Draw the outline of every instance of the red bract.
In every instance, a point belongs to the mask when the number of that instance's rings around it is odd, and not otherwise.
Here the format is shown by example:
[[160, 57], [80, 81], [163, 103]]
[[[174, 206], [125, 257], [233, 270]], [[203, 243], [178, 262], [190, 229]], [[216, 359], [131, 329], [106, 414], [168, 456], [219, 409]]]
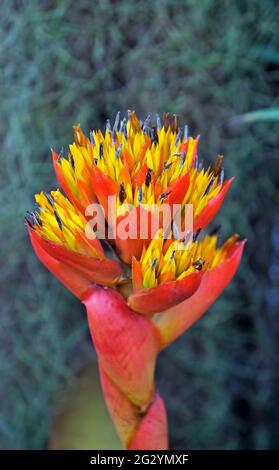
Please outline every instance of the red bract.
[[138, 290], [129, 296], [128, 301], [129, 306], [137, 312], [146, 315], [150, 315], [162, 310], [169, 308], [179, 303], [192, 296], [199, 286], [202, 278], [202, 273], [197, 272], [188, 275], [182, 279], [173, 281], [166, 282], [156, 287]]
[[54, 243], [49, 242], [39, 236], [37, 232], [28, 227], [29, 234], [31, 239], [34, 250], [44, 265], [75, 295], [81, 299], [92, 283], [97, 283], [103, 285], [112, 286], [121, 280], [122, 270], [120, 264], [115, 261], [104, 257], [100, 259], [91, 258], [87, 256], [74, 253], [69, 250]]

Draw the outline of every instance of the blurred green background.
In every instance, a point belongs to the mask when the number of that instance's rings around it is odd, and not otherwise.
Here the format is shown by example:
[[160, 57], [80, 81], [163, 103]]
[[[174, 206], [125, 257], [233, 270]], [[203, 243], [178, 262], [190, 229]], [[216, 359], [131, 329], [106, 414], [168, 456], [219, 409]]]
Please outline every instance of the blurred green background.
[[[199, 156], [210, 162], [219, 153], [225, 153], [226, 177], [236, 175], [236, 181], [218, 217], [224, 237], [236, 231], [249, 240], [241, 267], [234, 281], [210, 311], [188, 332], [161, 355], [157, 372], [159, 387], [167, 405], [170, 424], [171, 449], [260, 449], [279, 448], [279, 353], [279, 291], [278, 137], [279, 77], [279, 3], [275, 0], [132, 1], [124, 0], [39, 1], [2, 0], [0, 23], [0, 133], [1, 139], [0, 234], [1, 281], [0, 348], [0, 449], [41, 449], [49, 446], [53, 415], [57, 412], [57, 392], [77, 383], [78, 371], [95, 358], [89, 337], [83, 308], [45, 269], [34, 256], [23, 222], [25, 211], [32, 206], [33, 194], [42, 189], [48, 190], [57, 186], [51, 163], [50, 146], [58, 150], [72, 141], [72, 124], [80, 122], [85, 131], [103, 125], [106, 117], [114, 117], [117, 110], [136, 109], [139, 114], [168, 111], [179, 114], [182, 122], [188, 122], [192, 135], [201, 134]], [[67, 405], [67, 397], [64, 392], [62, 401]]]

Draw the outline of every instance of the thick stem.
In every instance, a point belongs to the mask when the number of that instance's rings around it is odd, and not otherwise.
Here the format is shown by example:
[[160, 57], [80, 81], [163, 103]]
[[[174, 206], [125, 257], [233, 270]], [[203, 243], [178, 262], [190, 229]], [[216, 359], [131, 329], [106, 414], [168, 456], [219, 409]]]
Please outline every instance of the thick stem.
[[102, 386], [109, 411], [123, 445], [126, 449], [159, 450], [167, 449], [168, 444], [167, 431], [167, 420], [165, 408], [162, 399], [155, 390], [154, 377], [155, 364], [160, 346], [159, 335], [151, 320], [135, 313], [129, 308], [121, 295], [112, 289], [106, 289], [95, 285], [87, 294], [83, 301], [86, 306], [90, 331], [98, 357]]
[[168, 449], [167, 417], [164, 403], [158, 393], [155, 394], [153, 399], [146, 410], [142, 411], [131, 403], [118, 389], [100, 368], [101, 382], [108, 409], [124, 448], [131, 450], [164, 450]]

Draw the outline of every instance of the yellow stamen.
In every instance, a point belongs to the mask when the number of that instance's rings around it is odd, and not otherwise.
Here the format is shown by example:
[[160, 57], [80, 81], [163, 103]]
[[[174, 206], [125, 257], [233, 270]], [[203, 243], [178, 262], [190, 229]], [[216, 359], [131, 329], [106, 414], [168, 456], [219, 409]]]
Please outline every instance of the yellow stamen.
[[78, 209], [70, 203], [70, 202], [58, 189], [49, 195], [42, 192], [35, 195], [35, 200], [39, 207], [39, 222], [34, 221], [34, 229], [45, 239], [53, 242], [65, 247], [74, 252], [91, 256], [95, 258], [101, 258], [102, 254], [95, 248], [93, 243], [85, 237], [85, 228], [87, 221]]
[[[186, 246], [183, 243], [176, 240], [170, 242], [167, 240], [164, 241], [162, 231], [157, 235], [159, 238], [152, 240], [147, 250], [143, 251], [140, 261], [143, 279], [143, 287], [153, 287], [169, 280], [179, 280], [194, 272], [208, 270], [212, 269], [226, 259], [228, 252], [235, 242], [237, 237], [236, 235], [227, 240], [223, 246], [217, 248], [217, 243], [218, 239], [216, 235], [209, 236], [205, 236], [203, 240], [193, 242], [189, 241]], [[167, 249], [164, 254], [164, 246], [168, 243]]]
[[[91, 133], [91, 139], [84, 136], [79, 126], [74, 126], [74, 135], [75, 141], [70, 147], [70, 151], [74, 164], [73, 168], [70, 156], [60, 158], [58, 164], [61, 175], [73, 193], [81, 203], [87, 205], [91, 198], [92, 184], [90, 177], [93, 165], [97, 165], [100, 170], [120, 185], [122, 172], [124, 167], [131, 181], [141, 168], [146, 164], [154, 176], [154, 181], [160, 184], [163, 192], [189, 171], [190, 185], [181, 205], [193, 204], [195, 216], [199, 215], [210, 200], [218, 194], [221, 188], [218, 179], [222, 158], [219, 158], [213, 169], [199, 171], [194, 168], [197, 140], [190, 137], [182, 138], [182, 132], [177, 127], [177, 121], [175, 117], [171, 126], [168, 117], [164, 117], [164, 126], [156, 129], [157, 143], [151, 139], [152, 131], [150, 127], [150, 133], [140, 126], [140, 122], [134, 112], [130, 112], [127, 124], [123, 120], [114, 131], [107, 131], [103, 134], [100, 130]], [[117, 200], [117, 207], [125, 202], [134, 203], [136, 206], [141, 203], [162, 205], [163, 201], [159, 194], [155, 194], [155, 185], [151, 184], [147, 187], [144, 183], [141, 188], [143, 196], [139, 198], [139, 188], [133, 185], [129, 186], [127, 201]], [[88, 198], [84, 197], [79, 188], [79, 181], [83, 181], [88, 189]]]

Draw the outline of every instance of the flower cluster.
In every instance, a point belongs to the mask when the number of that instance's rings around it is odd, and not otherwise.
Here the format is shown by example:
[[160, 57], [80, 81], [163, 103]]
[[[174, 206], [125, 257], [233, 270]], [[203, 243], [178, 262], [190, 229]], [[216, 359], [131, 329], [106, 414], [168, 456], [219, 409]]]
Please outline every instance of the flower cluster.
[[[240, 261], [244, 245], [235, 234], [220, 246], [217, 234], [203, 235], [204, 230], [220, 208], [233, 179], [224, 180], [223, 157], [219, 154], [214, 165], [205, 169], [199, 160], [197, 151], [199, 138], [189, 137], [187, 126], [180, 128], [176, 114], [172, 118], [165, 112], [162, 121], [158, 115], [154, 125], [149, 115], [144, 121], [140, 121], [133, 111], [121, 120], [118, 112], [113, 126], [108, 119], [104, 133], [100, 130], [90, 132], [87, 138], [78, 125], [74, 127], [74, 140], [66, 154], [52, 151], [54, 169], [61, 189], [35, 195], [36, 209], [26, 214], [26, 223], [35, 252], [48, 269], [86, 305], [92, 337], [98, 354], [103, 388], [110, 412], [125, 448], [167, 448], [166, 416], [163, 403], [154, 386], [154, 370], [158, 353], [201, 316], [220, 294], [234, 276]], [[182, 220], [189, 204], [192, 209], [192, 231], [177, 229], [174, 214], [171, 218], [167, 235], [157, 211], [164, 205], [178, 209]], [[93, 236], [88, 237], [89, 207], [95, 203], [101, 204], [104, 215], [103, 224], [107, 236], [102, 241], [93, 230]], [[121, 237], [117, 230], [112, 232], [109, 201], [113, 197], [115, 201], [114, 219], [116, 228], [120, 226], [129, 214], [135, 236]], [[140, 218], [135, 217], [144, 207], [148, 228], [144, 237], [140, 236]], [[159, 225], [155, 231], [150, 228], [156, 218]]]

